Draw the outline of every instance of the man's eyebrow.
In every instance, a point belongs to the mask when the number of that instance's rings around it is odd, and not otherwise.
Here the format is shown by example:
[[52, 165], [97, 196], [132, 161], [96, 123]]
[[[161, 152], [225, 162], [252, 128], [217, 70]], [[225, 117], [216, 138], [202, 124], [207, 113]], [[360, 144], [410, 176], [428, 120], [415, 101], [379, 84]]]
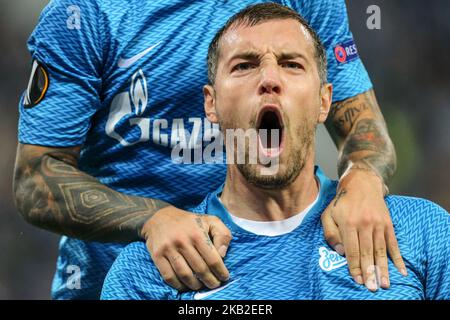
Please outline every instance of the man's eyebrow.
[[[239, 52], [232, 56], [228, 61], [228, 63], [236, 59], [249, 60], [258, 60], [262, 58], [262, 54], [259, 53], [255, 51], [247, 51], [243, 52]], [[309, 61], [304, 54], [303, 54], [299, 52], [284, 52], [276, 56], [278, 60], [287, 60], [299, 58], [307, 62]]]
[[309, 61], [304, 54], [303, 54], [299, 52], [284, 52], [278, 55], [277, 54], [277, 59], [280, 60], [288, 60], [293, 59], [300, 58], [307, 62]]
[[262, 55], [259, 53], [255, 51], [247, 51], [243, 52], [240, 52], [232, 56], [229, 60], [229, 62], [236, 59], [249, 60], [256, 60], [260, 59]]

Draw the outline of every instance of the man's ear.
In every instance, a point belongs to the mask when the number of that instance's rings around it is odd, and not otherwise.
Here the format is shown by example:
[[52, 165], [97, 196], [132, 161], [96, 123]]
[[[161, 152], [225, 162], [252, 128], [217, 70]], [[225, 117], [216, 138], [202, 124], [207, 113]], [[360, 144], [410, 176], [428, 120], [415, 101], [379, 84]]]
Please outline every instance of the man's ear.
[[206, 85], [203, 87], [204, 101], [204, 109], [207, 119], [212, 123], [218, 123], [218, 119], [216, 110], [215, 105], [215, 93], [214, 88], [210, 85]]
[[329, 113], [332, 101], [332, 85], [328, 83], [327, 83], [322, 86], [321, 91], [321, 95], [320, 100], [321, 98], [321, 104], [319, 116], [318, 123], [324, 123], [327, 118], [328, 114]]

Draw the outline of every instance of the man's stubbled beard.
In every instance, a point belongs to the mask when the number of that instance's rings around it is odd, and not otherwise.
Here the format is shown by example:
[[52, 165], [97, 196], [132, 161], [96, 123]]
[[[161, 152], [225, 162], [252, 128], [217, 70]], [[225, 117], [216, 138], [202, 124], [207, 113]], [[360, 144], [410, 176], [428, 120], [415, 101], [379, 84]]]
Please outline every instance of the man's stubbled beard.
[[[249, 139], [246, 139], [245, 148], [245, 164], [236, 164], [239, 171], [249, 183], [264, 189], [282, 189], [288, 186], [298, 177], [304, 166], [308, 155], [313, 145], [317, 123], [303, 119], [303, 125], [299, 126], [296, 131], [297, 140], [295, 141], [290, 129], [290, 122], [288, 117], [284, 114], [283, 116], [285, 121], [283, 132], [287, 143], [290, 147], [286, 168], [285, 170], [278, 170], [277, 174], [269, 175], [264, 175], [260, 173], [261, 168], [257, 168], [257, 165], [249, 163]], [[226, 135], [226, 129], [235, 129], [239, 127], [233, 120], [229, 123], [218, 120], [223, 134]], [[250, 129], [256, 130], [256, 115], [245, 130]], [[238, 150], [236, 141], [234, 141], [234, 159], [237, 159], [237, 154]], [[282, 152], [284, 153], [289, 150], [286, 149]], [[270, 133], [267, 138], [270, 139]], [[258, 156], [258, 162], [260, 160]]]

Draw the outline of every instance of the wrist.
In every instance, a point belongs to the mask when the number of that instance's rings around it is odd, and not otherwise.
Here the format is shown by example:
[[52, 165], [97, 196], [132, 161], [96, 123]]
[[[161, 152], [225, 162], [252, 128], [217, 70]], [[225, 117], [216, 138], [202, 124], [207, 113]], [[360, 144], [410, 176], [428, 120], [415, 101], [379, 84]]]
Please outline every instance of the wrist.
[[155, 216], [167, 215], [170, 210], [167, 212], [163, 212], [170, 207], [175, 208], [172, 205], [163, 201], [151, 199], [146, 199], [147, 206], [148, 210], [143, 216], [142, 221], [138, 230], [138, 235], [140, 239], [146, 241], [149, 236], [149, 230], [151, 229], [151, 225], [154, 224]]
[[352, 180], [354, 176], [359, 176], [365, 180], [373, 182], [379, 184], [381, 188], [383, 196], [387, 196], [389, 193], [389, 189], [385, 183], [383, 178], [373, 166], [367, 161], [363, 159], [356, 162], [349, 161], [346, 168], [344, 172], [339, 179], [339, 188], [346, 184], [347, 181]]
[[146, 218], [143, 222], [140, 228], [138, 233], [141, 240], [146, 241], [148, 237], [148, 233], [149, 225], [148, 225], [153, 216], [153, 215], [151, 216]]
[[139, 236], [141, 240], [147, 241], [147, 240], [149, 236], [149, 231], [151, 228], [151, 224], [154, 217], [162, 210], [160, 209], [149, 215], [145, 215], [143, 218], [143, 220], [140, 228], [139, 229]]

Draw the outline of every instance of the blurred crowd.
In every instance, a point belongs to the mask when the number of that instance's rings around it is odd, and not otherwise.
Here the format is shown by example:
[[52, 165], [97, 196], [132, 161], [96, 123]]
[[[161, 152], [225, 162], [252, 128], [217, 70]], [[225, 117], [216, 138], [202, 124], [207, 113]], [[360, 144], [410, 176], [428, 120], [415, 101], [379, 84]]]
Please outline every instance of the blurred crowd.
[[[361, 56], [373, 82], [377, 96], [397, 151], [398, 163], [397, 173], [390, 186], [392, 193], [428, 198], [450, 211], [450, 2], [446, 0], [433, 0], [426, 2], [418, 0], [347, 0], [350, 25]], [[26, 47], [26, 42], [38, 19], [40, 12], [48, 0], [0, 0], [0, 113], [0, 212], [0, 299], [48, 299], [57, 255], [58, 236], [31, 226], [24, 222], [15, 209], [12, 194], [12, 176], [17, 140], [18, 100], [28, 81], [31, 60]], [[318, 162], [330, 176], [335, 176], [337, 152], [322, 127], [319, 136]], [[381, 10], [381, 30], [369, 30], [366, 25], [368, 5], [377, 4]]]

